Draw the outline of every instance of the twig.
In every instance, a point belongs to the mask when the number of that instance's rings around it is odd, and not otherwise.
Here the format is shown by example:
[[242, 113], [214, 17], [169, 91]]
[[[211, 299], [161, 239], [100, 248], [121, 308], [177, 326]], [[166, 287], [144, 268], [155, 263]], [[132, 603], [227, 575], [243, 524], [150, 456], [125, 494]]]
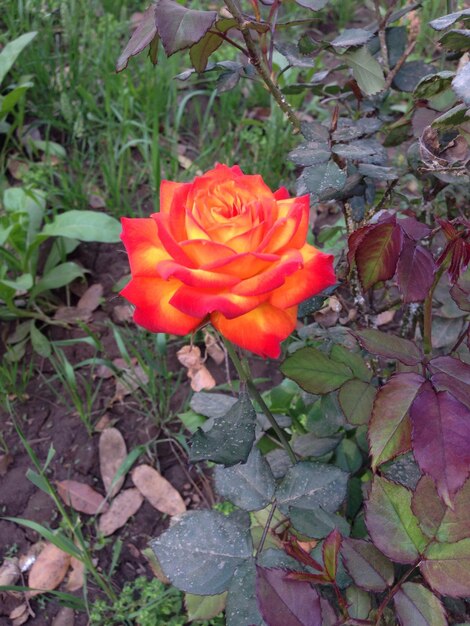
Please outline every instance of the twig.
[[236, 48], [240, 51], [246, 56], [249, 57], [249, 54], [247, 50], [240, 45], [235, 41], [222, 32], [217, 30], [210, 29], [208, 32], [211, 34], [217, 35], [218, 36], [231, 45]]
[[381, 199], [376, 206], [371, 207], [364, 217], [363, 223], [367, 223], [373, 216], [381, 210], [389, 199], [391, 195], [393, 190], [400, 180], [397, 178], [392, 181], [388, 184], [386, 189]]
[[410, 42], [410, 43], [405, 50], [400, 58], [392, 69], [387, 76], [385, 83], [384, 90], [388, 90], [390, 87], [396, 75], [399, 71], [405, 62], [408, 57], [413, 51], [416, 45], [417, 41], [415, 40]]
[[257, 548], [255, 557], [255, 559], [262, 550], [273, 518], [277, 505], [275, 500], [273, 500], [271, 509], [264, 527], [260, 542]]
[[300, 121], [293, 109], [286, 99], [279, 87], [272, 79], [268, 69], [260, 58], [256, 44], [252, 37], [249, 27], [249, 23], [245, 20], [236, 0], [224, 0], [227, 7], [230, 12], [238, 22], [238, 26], [244, 39], [248, 53], [248, 56], [252, 64], [264, 82], [266, 86], [281, 109], [285, 113], [294, 129], [295, 134], [300, 133]]
[[382, 615], [385, 609], [394, 596], [399, 590], [400, 588], [416, 568], [418, 566], [421, 559], [419, 559], [414, 563], [413, 563], [410, 569], [406, 571], [402, 577], [398, 581], [390, 590], [380, 605], [377, 612], [375, 619], [375, 626], [379, 626]]
[[470, 333], [470, 321], [459, 336], [457, 340], [452, 348], [449, 353], [450, 354], [457, 351], [457, 350], [463, 341], [465, 339], [466, 335]]
[[374, 0], [374, 4], [375, 10], [378, 26], [378, 35], [380, 44], [382, 60], [384, 68], [387, 74], [390, 72], [389, 64], [388, 59], [388, 50], [386, 40], [386, 34], [385, 30], [386, 24], [390, 15], [392, 11], [393, 5], [388, 9], [383, 18], [381, 17], [380, 10], [380, 4], [379, 0]]

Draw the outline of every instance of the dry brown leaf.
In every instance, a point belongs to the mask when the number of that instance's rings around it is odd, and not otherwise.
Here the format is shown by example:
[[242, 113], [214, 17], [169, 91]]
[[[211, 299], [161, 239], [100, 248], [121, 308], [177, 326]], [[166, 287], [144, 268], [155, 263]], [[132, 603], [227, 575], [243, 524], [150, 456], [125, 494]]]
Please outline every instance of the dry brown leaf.
[[31, 610], [27, 602], [24, 602], [11, 611], [9, 615], [9, 619], [13, 621], [11, 626], [21, 626], [27, 622], [30, 617], [35, 617], [35, 614]]
[[72, 592], [76, 591], [82, 588], [84, 581], [85, 567], [83, 562], [72, 556], [70, 562], [71, 569], [65, 588], [67, 591]]
[[135, 485], [140, 492], [155, 509], [172, 516], [186, 512], [186, 506], [179, 492], [156, 470], [150, 466], [145, 464], [135, 467], [132, 473], [132, 479]]
[[54, 315], [55, 320], [63, 321], [72, 324], [76, 324], [80, 322], [88, 322], [91, 320], [92, 316], [91, 312], [87, 310], [83, 309], [79, 309], [76, 307], [59, 307], [56, 311]]
[[52, 544], [47, 544], [31, 568], [28, 579], [28, 586], [34, 590], [27, 593], [28, 597], [34, 596], [46, 591], [54, 590], [59, 586], [65, 577], [70, 564], [71, 556]]
[[39, 555], [45, 547], [46, 543], [45, 541], [38, 541], [29, 548], [26, 554], [20, 556], [18, 565], [22, 573], [29, 571]]
[[176, 355], [179, 362], [185, 367], [189, 369], [192, 368], [197, 368], [202, 366], [204, 362], [202, 358], [200, 349], [196, 346], [191, 345], [187, 345], [178, 350]]
[[217, 365], [221, 365], [225, 360], [226, 357], [224, 349], [222, 347], [215, 337], [206, 331], [204, 334], [204, 341], [208, 355], [214, 360]]
[[5, 454], [0, 454], [0, 477], [1, 477], [5, 476], [8, 470], [8, 467], [12, 464], [13, 460], [13, 456], [11, 454], [7, 453]]
[[125, 480], [125, 476], [121, 476], [118, 480], [116, 480], [113, 487], [111, 488], [114, 478], [119, 468], [127, 456], [127, 448], [123, 437], [119, 430], [115, 428], [107, 428], [101, 433], [99, 441], [99, 450], [100, 472], [103, 483], [105, 487], [106, 494], [113, 498], [120, 490]]
[[96, 194], [90, 194], [88, 197], [88, 203], [90, 208], [94, 210], [103, 208], [107, 207], [105, 201], [100, 195]]
[[141, 386], [146, 384], [148, 381], [148, 376], [144, 369], [139, 364], [133, 368], [124, 370], [122, 377], [116, 380], [116, 388], [114, 396], [112, 399], [111, 404], [117, 401], [122, 402], [125, 396], [130, 394]]
[[102, 432], [112, 424], [112, 420], [108, 413], [105, 413], [98, 421], [93, 429], [97, 432]]
[[193, 368], [190, 368], [187, 373], [190, 380], [190, 385], [193, 391], [198, 392], [205, 390], [211, 389], [216, 386], [216, 382], [212, 375], [209, 371], [205, 366], [202, 366], [197, 369]]
[[374, 321], [376, 326], [380, 326], [385, 325], [391, 322], [394, 318], [396, 311], [394, 310], [388, 310], [383, 312], [382, 312], [375, 316]]
[[63, 606], [58, 612], [51, 624], [51, 626], [74, 626], [74, 611], [69, 607]]
[[105, 512], [109, 507], [102, 496], [88, 485], [74, 480], [65, 480], [56, 483], [58, 492], [63, 501], [77, 511], [90, 515], [94, 515], [100, 512]]
[[122, 305], [115, 305], [112, 311], [112, 316], [113, 320], [117, 323], [131, 322], [133, 318], [134, 309], [131, 305], [126, 304]]
[[104, 289], [100, 282], [90, 286], [84, 293], [79, 300], [77, 304], [77, 309], [82, 310], [90, 311], [91, 312], [97, 309], [101, 302], [101, 299], [103, 295]]
[[22, 180], [29, 170], [31, 168], [27, 162], [11, 157], [8, 160], [7, 167], [9, 171], [13, 178], [17, 180]]
[[17, 557], [9, 559], [5, 559], [0, 569], [0, 586], [14, 585], [19, 578], [21, 573], [19, 566], [19, 561]]
[[143, 502], [143, 497], [138, 489], [132, 488], [124, 491], [117, 496], [111, 504], [109, 510], [100, 517], [99, 524], [99, 529], [104, 536], [108, 536], [112, 534], [118, 529], [125, 525], [128, 520], [139, 510]]

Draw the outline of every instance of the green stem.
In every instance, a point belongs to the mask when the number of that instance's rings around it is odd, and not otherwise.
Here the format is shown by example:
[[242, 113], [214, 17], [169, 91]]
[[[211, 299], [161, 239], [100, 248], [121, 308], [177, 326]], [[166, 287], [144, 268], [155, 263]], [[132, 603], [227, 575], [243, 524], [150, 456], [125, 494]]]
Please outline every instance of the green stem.
[[284, 433], [278, 424], [275, 418], [264, 401], [261, 395], [253, 382], [251, 373], [247, 360], [241, 361], [232, 343], [223, 337], [224, 344], [241, 381], [246, 385], [252, 397], [258, 404], [270, 423], [278, 438], [293, 464], [297, 463], [297, 458], [288, 441]]
[[436, 273], [433, 283], [424, 302], [423, 321], [423, 344], [425, 355], [430, 355], [432, 351], [432, 312], [433, 294], [445, 269], [445, 264], [444, 262]]

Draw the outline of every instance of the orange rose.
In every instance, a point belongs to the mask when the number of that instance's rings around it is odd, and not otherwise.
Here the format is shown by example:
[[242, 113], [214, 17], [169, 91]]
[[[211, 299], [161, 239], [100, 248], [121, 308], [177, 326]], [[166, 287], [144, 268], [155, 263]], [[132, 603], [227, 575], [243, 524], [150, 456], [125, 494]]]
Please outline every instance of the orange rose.
[[129, 255], [132, 280], [120, 293], [135, 306], [134, 321], [150, 331], [186, 335], [208, 320], [223, 335], [235, 344], [262, 356], [277, 357], [280, 353], [280, 344], [295, 328], [298, 303], [335, 283], [332, 257], [306, 243], [309, 209], [309, 197], [289, 198], [285, 187], [272, 193], [259, 175], [244, 175], [238, 166], [230, 167], [218, 164], [215, 168], [189, 183], [162, 181], [160, 192], [161, 204], [160, 211], [149, 218], [123, 218], [122, 239]]

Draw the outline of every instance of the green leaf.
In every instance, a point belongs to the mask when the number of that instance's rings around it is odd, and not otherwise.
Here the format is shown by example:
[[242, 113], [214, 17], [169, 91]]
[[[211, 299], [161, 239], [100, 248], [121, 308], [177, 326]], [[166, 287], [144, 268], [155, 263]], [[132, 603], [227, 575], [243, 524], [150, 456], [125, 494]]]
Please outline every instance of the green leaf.
[[303, 461], [290, 468], [277, 489], [276, 497], [280, 510], [288, 515], [289, 507], [312, 508], [320, 507], [331, 514], [337, 510], [345, 498], [348, 479], [348, 474], [336, 467], [315, 462]]
[[370, 591], [381, 592], [393, 584], [394, 576], [394, 570], [393, 563], [388, 559], [377, 549], [373, 543], [362, 540], [349, 538], [344, 540], [341, 551], [346, 569], [356, 584], [362, 588]]
[[270, 504], [276, 487], [275, 481], [269, 465], [257, 448], [253, 448], [246, 462], [229, 467], [216, 466], [214, 475], [216, 491], [240, 508], [248, 511], [261, 510]]
[[0, 54], [0, 85], [1, 85], [5, 76], [11, 68], [19, 55], [26, 46], [34, 39], [38, 32], [28, 32], [5, 45]]
[[326, 163], [322, 163], [310, 167], [306, 167], [299, 178], [299, 185], [313, 195], [313, 199], [322, 200], [331, 196], [334, 197], [335, 193], [343, 189], [347, 179], [347, 174], [345, 170], [340, 169], [332, 159]]
[[[212, 32], [206, 32], [206, 33], [199, 42], [193, 45], [190, 49], [190, 58], [196, 72], [201, 73], [206, 69], [209, 57], [214, 52], [221, 46], [224, 41], [222, 37]], [[211, 30], [224, 34], [237, 25], [236, 19], [232, 18], [224, 18], [217, 21]]]
[[357, 161], [369, 164], [382, 165], [386, 162], [387, 156], [385, 150], [378, 140], [369, 138], [364, 139], [358, 139], [350, 143], [339, 143], [332, 147], [332, 151], [343, 158], [352, 161]]
[[372, 459], [372, 469], [374, 470], [381, 464], [409, 450], [411, 446], [411, 424], [409, 414], [410, 409], [425, 379], [416, 373], [400, 373], [392, 376], [378, 392], [375, 401], [369, 427], [369, 433], [370, 451]]
[[152, 541], [151, 545], [166, 575], [176, 587], [186, 592], [201, 595], [216, 595], [227, 590], [236, 568], [252, 555], [252, 545], [249, 529], [242, 527], [230, 518], [214, 511], [205, 511], [201, 510], [188, 512], [158, 538]]
[[403, 487], [378, 476], [375, 476], [369, 498], [366, 505], [366, 524], [373, 542], [380, 551], [391, 559], [400, 563], [413, 563], [424, 550], [428, 542], [419, 527], [417, 518], [413, 514], [411, 507], [412, 492]]
[[[249, 558], [236, 568], [235, 572], [229, 587], [225, 613], [226, 619], [226, 626], [239, 626], [242, 624], [248, 624], [251, 626], [262, 626], [264, 623], [258, 608], [257, 600], [254, 591], [256, 584], [256, 572], [255, 561], [253, 558]], [[261, 557], [267, 552], [263, 551]]]
[[296, 382], [304, 389], [309, 392], [315, 394], [324, 394], [339, 388], [343, 384], [354, 377], [351, 369], [347, 366], [331, 359], [318, 349], [311, 347], [306, 347], [297, 351], [285, 360], [281, 367], [282, 373]]
[[0, 284], [19, 292], [23, 292], [27, 291], [32, 288], [33, 282], [33, 278], [31, 274], [23, 274], [13, 280], [0, 279]]
[[394, 603], [397, 615], [402, 626], [447, 626], [446, 614], [443, 606], [440, 600], [430, 591], [422, 585], [417, 583], [405, 582], [399, 589], [394, 596]]
[[398, 179], [400, 176], [398, 172], [395, 168], [378, 165], [371, 163], [360, 163], [358, 167], [358, 171], [364, 176], [384, 181], [390, 181]]
[[220, 614], [225, 608], [227, 593], [225, 592], [221, 594], [207, 596], [203, 596], [191, 594], [186, 594], [184, 600], [185, 607], [187, 612], [188, 621], [197, 621], [210, 620]]
[[423, 354], [413, 341], [409, 340], [380, 331], [373, 329], [367, 329], [360, 331], [355, 331], [354, 334], [358, 339], [361, 345], [370, 353], [392, 359], [396, 359], [407, 365], [416, 365], [420, 363], [423, 357]]
[[118, 220], [104, 213], [86, 210], [70, 210], [57, 216], [48, 224], [42, 230], [41, 235], [50, 236], [60, 236], [87, 242], [116, 243], [120, 241], [121, 226]]
[[454, 543], [434, 543], [430, 545], [425, 552], [424, 559], [420, 564], [420, 570], [426, 581], [433, 589], [439, 593], [452, 597], [466, 597], [470, 595], [470, 537]]
[[349, 616], [355, 619], [359, 619], [366, 620], [371, 610], [372, 606], [370, 595], [362, 589], [353, 585], [346, 589], [346, 598], [348, 605], [348, 612]]
[[432, 28], [438, 31], [444, 30], [460, 19], [470, 18], [470, 9], [467, 9], [459, 11], [437, 18], [428, 23]]
[[361, 355], [348, 349], [336, 343], [332, 348], [330, 353], [330, 357], [337, 362], [342, 363], [348, 366], [357, 378], [365, 382], [369, 382], [372, 378], [372, 371], [367, 367], [366, 363]]
[[29, 83], [17, 87], [7, 93], [0, 101], [0, 120], [12, 111], [16, 105], [25, 93], [33, 84]]
[[30, 140], [30, 144], [39, 150], [44, 152], [47, 156], [54, 156], [61, 159], [65, 159], [67, 155], [65, 148], [60, 144], [56, 142], [51, 141], [37, 140]]
[[217, 18], [217, 11], [204, 11], [189, 9], [171, 0], [159, 0], [156, 6], [155, 13], [155, 18], [157, 29], [167, 56], [170, 56], [176, 52], [192, 46], [201, 40], [207, 32], [214, 24]]
[[329, 0], [295, 0], [297, 4], [313, 11], [318, 11], [325, 7]]
[[345, 421], [344, 416], [338, 401], [337, 394], [333, 393], [321, 396], [311, 407], [307, 415], [307, 430], [322, 439], [335, 435], [341, 427], [345, 425]]
[[205, 432], [200, 428], [191, 439], [191, 446], [189, 458], [192, 463], [204, 460], [208, 460], [228, 466], [234, 465], [241, 462], [246, 462], [255, 438], [256, 413], [247, 393], [241, 393], [238, 400], [225, 416], [214, 420], [210, 429]]
[[36, 353], [37, 353], [44, 358], [49, 358], [52, 351], [50, 342], [44, 334], [36, 328], [34, 322], [31, 326], [30, 334], [32, 346]]
[[452, 88], [455, 93], [466, 105], [470, 106], [470, 62], [467, 62], [458, 72], [452, 82]]
[[458, 104], [436, 118], [431, 122], [431, 127], [440, 129], [453, 128], [469, 121], [470, 121], [470, 113], [466, 104]]
[[465, 51], [470, 50], [470, 30], [466, 29], [453, 29], [444, 34], [439, 41], [446, 48], [453, 50], [461, 51]]
[[348, 522], [340, 515], [328, 512], [319, 507], [312, 508], [290, 507], [289, 512], [290, 520], [293, 528], [302, 534], [315, 539], [323, 539], [333, 530], [337, 528], [343, 536], [348, 536], [350, 532], [350, 528]]
[[356, 472], [361, 468], [363, 461], [362, 455], [356, 443], [351, 439], [344, 438], [335, 449], [334, 463], [343, 470], [352, 474]]
[[77, 278], [83, 278], [85, 270], [74, 262], [65, 262], [54, 267], [37, 282], [31, 290], [30, 295], [33, 298], [46, 291], [59, 288], [67, 285]]
[[419, 60], [417, 61], [410, 61], [403, 64], [393, 79], [393, 85], [397, 90], [410, 93], [414, 91], [421, 80], [425, 77], [436, 72], [436, 70], [433, 65], [424, 62]]
[[370, 30], [366, 30], [361, 28], [355, 28], [351, 29], [347, 29], [329, 43], [334, 47], [344, 47], [357, 46], [362, 45], [368, 42], [374, 35]]
[[452, 71], [445, 70], [431, 75], [426, 76], [420, 80], [414, 90], [413, 97], [417, 99], [429, 99], [451, 87], [451, 82], [456, 73]]
[[341, 58], [351, 67], [354, 76], [361, 90], [367, 95], [373, 95], [381, 91], [385, 86], [385, 81], [383, 71], [379, 64], [365, 47], [358, 48], [358, 50], [344, 54]]
[[339, 402], [348, 422], [354, 425], [366, 424], [369, 422], [376, 393], [376, 388], [370, 384], [360, 380], [352, 380], [347, 382], [340, 388], [338, 396]]

